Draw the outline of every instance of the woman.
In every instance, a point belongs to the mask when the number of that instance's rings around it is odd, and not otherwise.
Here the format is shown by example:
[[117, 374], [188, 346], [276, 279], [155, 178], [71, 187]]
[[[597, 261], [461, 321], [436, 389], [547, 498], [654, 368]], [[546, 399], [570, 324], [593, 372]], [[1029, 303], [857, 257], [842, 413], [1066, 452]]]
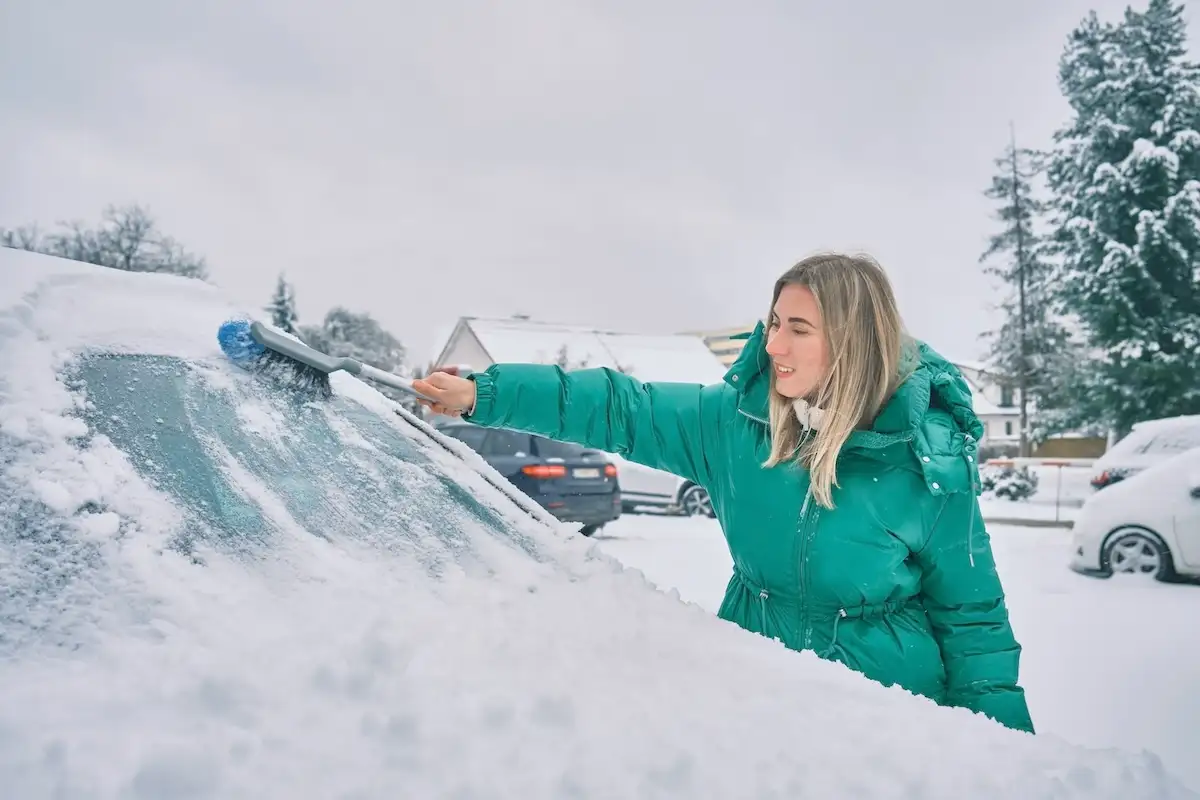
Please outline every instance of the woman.
[[679, 475], [706, 488], [730, 548], [735, 566], [718, 616], [744, 628], [842, 663], [885, 685], [895, 684], [942, 704], [972, 709], [1015, 729], [1034, 732], [1023, 691], [1018, 685], [1019, 645], [1014, 637], [978, 503], [979, 479], [975, 457], [982, 426], [973, 412], [970, 390], [957, 370], [929, 347], [905, 335], [889, 280], [870, 257], [819, 255], [800, 262], [776, 281], [767, 323], [759, 323], [721, 385], [643, 383], [606, 367], [565, 372], [553, 365], [499, 364], [465, 379], [438, 372], [417, 383], [418, 389], [439, 402], [425, 404], [439, 413], [463, 416], [478, 425], [518, 429], [617, 453], [632, 461]]

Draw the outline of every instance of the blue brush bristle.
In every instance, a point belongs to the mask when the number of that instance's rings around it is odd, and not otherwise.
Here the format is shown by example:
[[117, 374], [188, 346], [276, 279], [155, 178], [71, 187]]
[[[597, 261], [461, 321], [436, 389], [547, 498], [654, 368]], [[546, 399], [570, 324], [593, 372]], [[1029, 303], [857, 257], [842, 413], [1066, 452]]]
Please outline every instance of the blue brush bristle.
[[217, 336], [220, 348], [235, 365], [268, 379], [276, 384], [298, 392], [306, 398], [328, 398], [333, 396], [328, 374], [316, 368], [267, 348], [252, 337], [250, 320], [234, 319], [222, 323]]
[[265, 352], [265, 348], [251, 336], [250, 321], [243, 319], [228, 320], [221, 325], [217, 335], [218, 341], [221, 349], [231, 361], [240, 366], [247, 367], [256, 362]]

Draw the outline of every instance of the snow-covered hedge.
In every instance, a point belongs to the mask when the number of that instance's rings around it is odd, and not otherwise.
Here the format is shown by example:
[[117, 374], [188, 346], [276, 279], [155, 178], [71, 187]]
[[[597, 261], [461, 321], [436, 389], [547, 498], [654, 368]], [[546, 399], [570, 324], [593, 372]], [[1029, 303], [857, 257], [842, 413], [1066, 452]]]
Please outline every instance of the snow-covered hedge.
[[985, 493], [997, 498], [1005, 498], [1013, 501], [1027, 499], [1037, 492], [1039, 476], [1027, 466], [1016, 468], [1010, 466], [985, 468], [981, 473], [982, 487]]

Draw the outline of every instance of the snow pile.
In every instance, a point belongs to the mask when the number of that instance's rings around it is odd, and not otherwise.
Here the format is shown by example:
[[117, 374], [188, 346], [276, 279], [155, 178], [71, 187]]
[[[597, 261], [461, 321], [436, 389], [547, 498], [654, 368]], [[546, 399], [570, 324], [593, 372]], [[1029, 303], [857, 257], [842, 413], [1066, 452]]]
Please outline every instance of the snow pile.
[[[532, 519], [400, 416], [371, 414], [344, 397], [348, 389], [372, 409], [386, 409], [381, 398], [350, 379], [334, 382], [341, 399], [299, 406], [220, 360], [214, 331], [231, 310], [208, 288], [180, 279], [71, 268], [0, 250], [0, 271], [39, 269], [37, 278], [19, 274], [20, 297], [0, 296], [0, 496], [0, 580], [6, 588], [0, 611], [0, 782], [6, 796], [25, 798], [759, 797], [1192, 798], [1151, 755], [1080, 749], [1052, 736], [1020, 734], [962, 710], [944, 708], [742, 631], [653, 588], [587, 542]], [[114, 385], [70, 380], [68, 349], [85, 345], [187, 356], [189, 362], [108, 359], [101, 367], [123, 377]]]
[[[1066, 568], [1074, 549], [1070, 536], [1052, 527], [989, 525], [991, 543], [1004, 583], [1012, 623], [1023, 648], [1020, 673], [1041, 735], [1052, 733], [1089, 746], [1153, 749], [1170, 769], [1195, 788], [1200, 788], [1200, 728], [1194, 723], [1200, 716], [1200, 639], [1179, 635], [1193, 627], [1200, 597], [1193, 586], [1162, 584], [1149, 579], [1105, 580], [1083, 577]], [[642, 570], [661, 589], [677, 588], [681, 596], [716, 614], [732, 564], [719, 524], [714, 520], [628, 515], [608, 526], [597, 544], [624, 564]], [[1137, 685], [1137, 692], [1114, 691], [1113, 687]]]
[[637, 576], [594, 573], [578, 584], [546, 578], [530, 589], [479, 582], [445, 589], [443, 597], [411, 587], [392, 570], [317, 547], [325, 584], [292, 579], [269, 568], [251, 572], [224, 564], [195, 581], [190, 565], [164, 562], [162, 580], [180, 580], [170, 606], [139, 631], [111, 637], [91, 658], [47, 658], [1, 672], [11, 698], [0, 713], [0, 781], [22, 798], [80, 795], [154, 797], [759, 797], [808, 795], [817, 797], [1128, 798], [1176, 797], [1155, 758], [1081, 752], [1051, 738], [1032, 739], [954, 711], [938, 712], [904, 693], [864, 685], [844, 670], [792, 655], [760, 638], [725, 634], [708, 614], [648, 593]]

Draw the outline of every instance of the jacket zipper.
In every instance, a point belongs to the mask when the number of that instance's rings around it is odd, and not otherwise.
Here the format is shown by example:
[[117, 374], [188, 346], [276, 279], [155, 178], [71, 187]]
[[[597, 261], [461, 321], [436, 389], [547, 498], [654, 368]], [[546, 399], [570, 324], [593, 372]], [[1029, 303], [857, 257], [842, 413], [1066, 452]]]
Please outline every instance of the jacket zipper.
[[812, 632], [812, 627], [809, 609], [810, 590], [808, 568], [808, 549], [816, 527], [816, 522], [820, 511], [812, 508], [811, 482], [806, 489], [805, 499], [802, 505], [799, 563], [801, 590], [799, 602], [802, 628], [801, 646], [806, 649], [811, 648]]
[[[797, 558], [799, 565], [799, 574], [801, 588], [799, 602], [802, 647], [811, 649], [812, 629], [809, 608], [809, 579], [807, 567], [809, 543], [815, 533], [817, 520], [819, 519], [819, 509], [811, 510], [811, 476], [809, 476], [805, 491], [798, 528], [799, 542]], [[738, 412], [744, 416], [762, 425], [769, 426], [769, 422], [745, 411], [739, 407]], [[760, 599], [763, 603], [764, 622], [766, 617], [766, 604], [767, 594], [765, 588], [760, 594]]]
[[760, 424], [765, 425], [769, 425], [769, 421], [758, 417], [747, 412], [740, 408], [737, 408], [738, 412], [744, 416]]

